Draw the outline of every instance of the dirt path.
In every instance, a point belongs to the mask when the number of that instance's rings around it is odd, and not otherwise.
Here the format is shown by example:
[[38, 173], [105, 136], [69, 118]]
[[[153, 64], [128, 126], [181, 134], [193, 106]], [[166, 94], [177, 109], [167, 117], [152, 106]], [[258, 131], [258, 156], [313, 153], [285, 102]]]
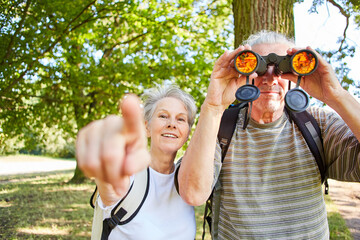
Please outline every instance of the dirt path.
[[0, 156], [0, 176], [13, 175], [20, 174], [33, 173], [48, 172], [62, 170], [66, 170], [75, 169], [76, 165], [76, 161], [56, 159], [39, 156], [16, 155], [14, 156]]
[[360, 183], [341, 182], [333, 180], [329, 180], [329, 184], [330, 188], [329, 193], [331, 199], [337, 207], [341, 215], [344, 219], [354, 239], [355, 240], [360, 240]]

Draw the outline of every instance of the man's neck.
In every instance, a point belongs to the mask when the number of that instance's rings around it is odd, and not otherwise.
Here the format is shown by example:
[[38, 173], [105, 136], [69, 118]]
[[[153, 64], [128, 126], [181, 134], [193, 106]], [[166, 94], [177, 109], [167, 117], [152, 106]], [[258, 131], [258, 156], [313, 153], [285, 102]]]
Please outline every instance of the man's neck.
[[251, 114], [251, 118], [255, 121], [261, 124], [264, 124], [273, 122], [277, 120], [282, 116], [283, 112], [283, 108], [276, 110], [275, 112], [271, 111], [254, 111], [254, 108]]

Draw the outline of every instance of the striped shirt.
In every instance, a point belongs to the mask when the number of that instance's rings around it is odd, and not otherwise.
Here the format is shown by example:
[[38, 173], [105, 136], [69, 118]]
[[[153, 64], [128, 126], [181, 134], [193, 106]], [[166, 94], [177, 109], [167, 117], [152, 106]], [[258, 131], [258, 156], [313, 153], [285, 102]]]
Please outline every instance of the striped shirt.
[[[215, 158], [215, 167], [214, 182], [218, 175], [222, 186], [220, 204], [219, 229], [219, 239], [329, 239], [329, 232], [320, 174], [315, 160], [305, 140], [296, 125], [290, 122], [285, 114], [277, 121], [267, 124], [259, 124], [251, 120], [245, 130], [242, 129], [245, 108], [239, 114], [237, 125], [226, 156], [221, 165], [221, 150], [218, 143]], [[319, 124], [322, 134], [328, 176], [335, 179], [349, 181], [360, 181], [360, 144], [340, 117], [334, 112], [320, 108], [313, 107], [308, 110], [315, 118]]]

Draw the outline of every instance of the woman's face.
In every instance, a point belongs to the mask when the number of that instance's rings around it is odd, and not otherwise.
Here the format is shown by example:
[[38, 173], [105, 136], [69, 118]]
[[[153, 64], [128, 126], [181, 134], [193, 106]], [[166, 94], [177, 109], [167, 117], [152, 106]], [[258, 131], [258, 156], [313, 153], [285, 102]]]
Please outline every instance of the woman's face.
[[147, 135], [151, 140], [151, 148], [152, 150], [156, 149], [168, 154], [173, 154], [177, 152], [183, 145], [187, 141], [190, 131], [188, 120], [188, 113], [186, 108], [183, 102], [175, 98], [171, 97], [167, 97], [162, 99], [157, 103], [156, 108], [152, 117], [150, 121], [146, 123]]

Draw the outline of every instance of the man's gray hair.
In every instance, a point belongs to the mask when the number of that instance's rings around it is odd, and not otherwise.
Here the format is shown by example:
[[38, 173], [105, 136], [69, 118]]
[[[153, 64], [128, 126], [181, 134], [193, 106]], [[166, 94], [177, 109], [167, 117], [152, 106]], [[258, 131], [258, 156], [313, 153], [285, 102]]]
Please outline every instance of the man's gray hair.
[[295, 42], [293, 38], [289, 38], [287, 37], [283, 34], [275, 32], [274, 31], [262, 30], [257, 33], [250, 35], [248, 39], [243, 42], [243, 45], [247, 44], [251, 46], [253, 46], [259, 44], [271, 44], [275, 43], [286, 44], [290, 46], [290, 47], [294, 47], [295, 46]]
[[150, 122], [156, 108], [158, 101], [164, 98], [168, 97], [172, 97], [177, 99], [181, 101], [185, 106], [187, 110], [188, 116], [188, 122], [190, 129], [194, 123], [197, 109], [195, 102], [192, 96], [176, 86], [172, 85], [167, 87], [157, 87], [149, 89], [143, 94], [144, 104], [144, 115], [145, 121]]

